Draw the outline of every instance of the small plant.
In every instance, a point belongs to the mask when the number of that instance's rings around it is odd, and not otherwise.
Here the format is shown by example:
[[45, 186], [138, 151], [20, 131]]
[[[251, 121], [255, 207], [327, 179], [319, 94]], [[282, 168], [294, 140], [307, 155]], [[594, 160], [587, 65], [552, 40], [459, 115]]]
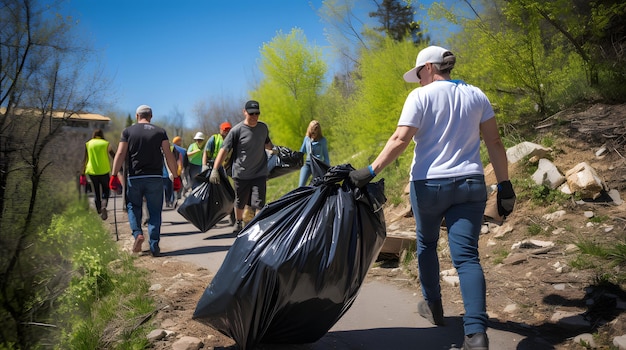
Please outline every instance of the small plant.
[[536, 223], [533, 223], [529, 225], [527, 229], [530, 236], [535, 236], [540, 234], [544, 231], [543, 229], [540, 225]]
[[602, 247], [598, 243], [587, 240], [583, 240], [574, 244], [580, 249], [581, 254], [583, 254], [600, 257], [605, 258], [608, 254], [607, 250]]
[[602, 216], [594, 216], [590, 218], [589, 217], [589, 222], [597, 223], [601, 223], [605, 222], [609, 220], [609, 217], [605, 215], [600, 215]]
[[494, 251], [493, 254], [494, 254], [493, 261], [495, 265], [501, 264], [504, 260], [505, 259], [508, 257], [509, 253], [506, 249], [502, 248]]

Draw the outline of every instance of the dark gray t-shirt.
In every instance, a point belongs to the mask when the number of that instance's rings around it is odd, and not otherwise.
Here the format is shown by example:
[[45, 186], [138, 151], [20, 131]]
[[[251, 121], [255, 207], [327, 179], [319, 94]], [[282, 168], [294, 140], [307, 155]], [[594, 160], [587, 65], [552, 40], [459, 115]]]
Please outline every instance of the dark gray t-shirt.
[[161, 149], [162, 142], [169, 139], [164, 129], [149, 123], [137, 123], [123, 130], [121, 136], [121, 142], [128, 142], [128, 157], [127, 161], [129, 177], [161, 177], [163, 172], [163, 155]]
[[259, 121], [255, 127], [246, 126], [242, 121], [232, 128], [224, 140], [222, 147], [227, 151], [233, 150], [232, 178], [236, 179], [247, 180], [268, 176], [267, 161], [267, 155], [265, 151], [265, 145], [271, 143], [268, 128], [266, 124]]

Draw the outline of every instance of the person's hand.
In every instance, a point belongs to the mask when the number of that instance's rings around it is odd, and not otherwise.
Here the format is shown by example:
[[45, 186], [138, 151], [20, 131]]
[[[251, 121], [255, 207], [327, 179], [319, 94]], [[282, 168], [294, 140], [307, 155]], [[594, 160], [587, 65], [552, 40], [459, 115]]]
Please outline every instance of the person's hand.
[[220, 178], [218, 168], [213, 168], [210, 175], [209, 181], [213, 184], [220, 184]]
[[182, 187], [181, 177], [175, 177], [173, 181], [173, 191], [176, 192], [180, 191]]
[[171, 173], [168, 174], [169, 180], [173, 182], [174, 180], [174, 175]]
[[278, 148], [275, 145], [271, 150], [271, 154], [274, 155], [278, 154], [279, 152]]
[[509, 180], [500, 182], [497, 186], [498, 190], [497, 195], [497, 203], [498, 211], [499, 215], [505, 217], [509, 215], [513, 210], [516, 199], [516, 196], [511, 183]]
[[81, 174], [79, 178], [79, 182], [81, 186], [86, 186], [87, 184], [87, 179], [85, 175], [83, 174]]
[[205, 164], [206, 165], [202, 165], [201, 173], [202, 172], [203, 172], [209, 169], [209, 166]]
[[375, 174], [372, 169], [370, 164], [370, 166], [366, 167], [356, 170], [350, 171], [349, 176], [350, 182], [356, 187], [362, 187], [368, 184], [375, 176]]
[[116, 175], [112, 175], [110, 178], [109, 184], [109, 188], [114, 191], [116, 192], [120, 192], [122, 188], [122, 186], [120, 182], [118, 177]]

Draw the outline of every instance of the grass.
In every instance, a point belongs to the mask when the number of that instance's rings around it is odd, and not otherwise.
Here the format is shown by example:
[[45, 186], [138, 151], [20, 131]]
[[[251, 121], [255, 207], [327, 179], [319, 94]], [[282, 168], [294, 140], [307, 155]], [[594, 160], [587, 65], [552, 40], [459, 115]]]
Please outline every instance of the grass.
[[149, 286], [145, 272], [137, 269], [134, 265], [133, 257], [119, 250], [110, 233], [93, 210], [88, 211], [83, 203], [73, 205], [61, 215], [54, 218], [52, 224], [42, 237], [46, 247], [52, 254], [56, 254], [71, 262], [71, 271], [65, 271], [73, 276], [68, 286], [57, 302], [57, 308], [53, 316], [59, 326], [59, 336], [58, 349], [143, 349], [149, 345], [145, 336], [149, 330], [147, 325], [141, 324], [137, 321], [155, 312], [155, 303], [147, 294]]

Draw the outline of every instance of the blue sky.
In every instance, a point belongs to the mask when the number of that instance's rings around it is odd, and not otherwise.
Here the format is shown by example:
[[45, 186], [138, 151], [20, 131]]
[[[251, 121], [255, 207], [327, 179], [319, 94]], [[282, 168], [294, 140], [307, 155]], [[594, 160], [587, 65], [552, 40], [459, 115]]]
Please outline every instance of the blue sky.
[[81, 36], [90, 42], [103, 66], [105, 75], [112, 80], [111, 88], [115, 109], [121, 112], [134, 114], [134, 109], [142, 103], [152, 106], [156, 117], [169, 115], [176, 109], [184, 113], [186, 121], [194, 119], [193, 107], [201, 100], [209, 102], [212, 97], [242, 98], [242, 107], [248, 97], [247, 93], [259, 79], [258, 62], [262, 45], [271, 41], [280, 30], [287, 35], [295, 26], [303, 30], [309, 44], [319, 46], [325, 53], [329, 45], [325, 38], [323, 25], [316, 11], [322, 6], [322, 0], [265, 0], [261, 1], [199, 0], [169, 1], [157, 0], [68, 0], [64, 8], [64, 15], [71, 15], [76, 22]]
[[[302, 29], [309, 44], [321, 48], [329, 70], [329, 80], [336, 64], [324, 31], [324, 24], [317, 13], [324, 0], [65, 0], [63, 15], [72, 17], [82, 38], [88, 41], [94, 50], [107, 78], [111, 80], [110, 90], [112, 110], [133, 115], [137, 105], [146, 104], [152, 106], [155, 118], [169, 118], [177, 110], [183, 113], [186, 125], [195, 121], [194, 107], [201, 101], [208, 103], [224, 98], [230, 101], [240, 99], [242, 106], [249, 97], [247, 93], [261, 77], [257, 69], [261, 46], [272, 41], [279, 31], [287, 35], [294, 28]], [[370, 6], [366, 11], [373, 10], [373, 0], [361, 0], [359, 6]], [[371, 22], [365, 11], [361, 19]], [[108, 111], [90, 111], [105, 114]], [[423, 6], [433, 1], [423, 1]]]

